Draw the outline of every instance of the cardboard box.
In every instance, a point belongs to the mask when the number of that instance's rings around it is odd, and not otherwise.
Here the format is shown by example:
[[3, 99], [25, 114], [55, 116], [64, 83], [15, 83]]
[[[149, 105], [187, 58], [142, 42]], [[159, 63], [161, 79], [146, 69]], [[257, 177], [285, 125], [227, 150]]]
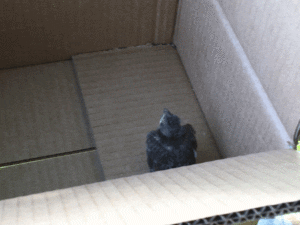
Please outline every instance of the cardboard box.
[[[293, 212], [300, 211], [300, 154], [288, 147], [292, 131], [283, 113], [277, 114], [280, 104], [270, 97], [270, 89], [266, 90], [262, 75], [257, 73], [259, 65], [254, 66], [249, 49], [243, 45], [243, 36], [237, 36], [240, 23], [232, 16], [244, 2], [236, 3], [235, 7], [221, 0], [194, 1], [190, 0], [174, 1], [163, 0], [151, 1], [53, 1], [47, 3], [21, 2], [2, 2], [0, 17], [3, 22], [1, 39], [4, 47], [0, 76], [2, 96], [10, 100], [1, 102], [2, 119], [10, 114], [5, 108], [9, 105], [18, 105], [20, 99], [32, 98], [37, 105], [36, 95], [23, 95], [15, 91], [17, 98], [6, 97], [12, 93], [11, 85], [22, 87], [22, 76], [14, 76], [10, 74], [25, 74], [29, 67], [5, 70], [6, 68], [64, 60], [72, 58], [73, 65], [68, 62], [62, 63], [73, 68], [75, 75], [71, 83], [75, 90], [68, 88], [67, 98], [58, 97], [79, 109], [76, 115], [76, 128], [65, 128], [64, 136], [57, 142], [54, 135], [49, 144], [57, 143], [56, 150], [37, 148], [31, 153], [32, 144], [24, 155], [24, 141], [18, 141], [13, 151], [6, 151], [1, 164], [11, 166], [0, 169], [0, 224], [179, 224], [230, 224]], [[148, 173], [142, 141], [149, 128], [155, 128], [164, 105], [177, 111], [186, 120], [197, 126], [198, 156], [196, 165], [152, 173]], [[33, 131], [35, 126], [24, 125], [22, 118], [27, 118], [20, 107], [14, 115], [21, 120], [1, 120], [1, 125], [11, 129], [2, 129], [3, 136], [16, 133], [26, 141], [28, 131]], [[169, 46], [144, 46], [78, 55], [80, 53], [95, 52], [112, 48], [136, 46], [152, 43], [171, 43], [172, 39], [178, 51]], [[64, 88], [52, 88], [47, 92], [37, 84], [33, 85], [31, 91], [40, 90], [42, 101], [49, 101], [51, 95]], [[85, 136], [82, 141], [68, 149], [62, 147], [67, 140]], [[30, 72], [35, 75], [48, 73], [52, 65], [37, 66], [39, 73]], [[48, 109], [49, 114], [64, 111], [63, 104], [57, 104], [56, 110]], [[63, 116], [56, 120], [68, 126], [72, 121]], [[13, 141], [3, 138], [2, 143], [8, 148]], [[41, 125], [51, 128], [49, 121]], [[79, 133], [69, 132], [80, 127]], [[75, 146], [81, 146], [82, 151], [78, 152]], [[124, 112], [132, 117], [120, 116]], [[58, 73], [55, 68], [49, 75]], [[61, 84], [61, 79], [57, 78], [57, 85]], [[252, 9], [258, 6], [251, 3]], [[26, 165], [19, 162], [31, 162]]]

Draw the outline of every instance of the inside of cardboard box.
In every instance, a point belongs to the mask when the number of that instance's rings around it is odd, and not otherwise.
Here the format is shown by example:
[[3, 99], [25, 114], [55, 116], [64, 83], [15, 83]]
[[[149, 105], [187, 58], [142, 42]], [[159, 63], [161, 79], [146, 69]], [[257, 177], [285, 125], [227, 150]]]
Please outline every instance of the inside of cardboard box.
[[[14, 143], [9, 139], [5, 139], [9, 152], [15, 152], [14, 157], [20, 157], [17, 153], [19, 149], [33, 149], [36, 154], [45, 154], [25, 162], [13, 162], [0, 170], [1, 175], [2, 199], [54, 190], [139, 174], [148, 173], [149, 169], [146, 162], [145, 141], [147, 132], [157, 128], [162, 109], [166, 107], [181, 117], [183, 124], [190, 123], [195, 127], [198, 145], [197, 164], [222, 158], [196, 98], [176, 50], [170, 45], [163, 46], [145, 46], [74, 56], [72, 65], [70, 61], [6, 70], [2, 70], [0, 77], [4, 77], [5, 89], [4, 100], [10, 101], [9, 113], [1, 111], [6, 118], [11, 118], [5, 122], [15, 125], [4, 134], [14, 137], [18, 135], [19, 141]], [[65, 152], [50, 156], [46, 151], [38, 151], [38, 146], [24, 147], [24, 141], [27, 137], [37, 144], [43, 140]], [[56, 115], [66, 127], [74, 118], [77, 123], [70, 129], [64, 128], [65, 137], [60, 138], [61, 134], [55, 135], [55, 129], [59, 130], [58, 121], [46, 121]], [[62, 101], [71, 102], [76, 106], [73, 110], [78, 113], [77, 117], [72, 115], [67, 119], [67, 115], [60, 115], [70, 113], [64, 109], [60, 109]], [[66, 148], [64, 140], [73, 137], [85, 147], [78, 151], [73, 147]], [[74, 73], [59, 73], [63, 64], [67, 64], [74, 69]], [[251, 212], [244, 211], [245, 217], [235, 216], [233, 221], [246, 221]], [[67, 77], [73, 75], [68, 90], [63, 83], [62, 77]], [[37, 118], [31, 126], [29, 135], [25, 123], [31, 121], [34, 116]], [[36, 80], [29, 74], [38, 75], [41, 73], [45, 81]], [[57, 85], [62, 85], [62, 88], [50, 88], [51, 80], [55, 80]], [[50, 101], [54, 95], [60, 104], [53, 106], [56, 101]], [[74, 129], [80, 131], [84, 130], [83, 134], [74, 133]], [[266, 209], [265, 215], [272, 213], [271, 209]], [[16, 84], [16, 88], [10, 88], [8, 84]], [[215, 222], [222, 217], [211, 217]], [[257, 224], [258, 220], [244, 224]], [[42, 132], [45, 126], [49, 133]], [[51, 138], [42, 136], [51, 133]], [[256, 213], [254, 219], [260, 218]], [[13, 128], [21, 124], [21, 128]], [[36, 81], [37, 90], [33, 85]], [[28, 85], [32, 85], [27, 89], [23, 90]], [[60, 74], [58, 79], [54, 74]], [[40, 95], [33, 94], [38, 91]], [[41, 130], [38, 133], [35, 128]]]
[[[269, 148], [283, 149], [288, 135], [284, 132], [279, 134], [276, 125], [268, 113], [261, 117], [259, 112], [266, 113], [271, 111], [259, 109], [262, 104], [253, 87], [243, 80], [250, 74], [243, 74], [245, 68], [226, 33], [218, 15], [214, 12], [216, 1], [180, 1], [179, 8], [186, 3], [177, 19], [177, 29], [182, 35], [174, 35], [174, 27], [178, 1], [108, 1], [102, 4], [98, 0], [61, 2], [54, 0], [46, 4], [27, 1], [22, 3], [11, 1], [0, 2], [0, 14], [3, 21], [0, 38], [5, 48], [0, 61], [0, 142], [1, 146], [0, 169], [0, 200], [9, 199], [0, 203], [0, 219], [8, 215], [18, 215], [11, 218], [27, 218], [26, 212], [37, 210], [26, 206], [36, 204], [38, 209], [52, 208], [54, 213], [47, 218], [74, 216], [78, 205], [82, 206], [79, 217], [99, 216], [102, 209], [96, 209], [103, 199], [107, 200], [104, 207], [113, 205], [112, 212], [125, 212], [132, 197], [140, 200], [137, 192], [131, 191], [135, 187], [145, 195], [150, 194], [142, 190], [149, 188], [151, 197], [160, 204], [162, 199], [169, 203], [166, 208], [171, 208], [173, 202], [190, 203], [189, 188], [194, 188], [193, 199], [198, 192], [201, 205], [206, 199], [210, 205], [222, 191], [222, 201], [243, 202], [245, 196], [262, 204], [257, 198], [270, 197], [268, 206], [242, 211], [235, 209], [228, 214], [217, 214], [201, 217], [199, 224], [228, 221], [234, 222], [292, 212], [299, 209], [300, 201], [271, 205], [278, 193], [279, 202], [287, 201], [298, 186], [295, 171], [299, 163], [292, 154], [277, 153], [246, 157], [224, 162], [218, 159], [269, 150], [267, 144], [276, 143]], [[184, 176], [187, 170], [154, 174], [148, 174], [145, 143], [147, 132], [158, 128], [158, 123], [164, 107], [179, 116], [183, 124], [190, 123], [195, 128], [198, 145], [196, 165], [186, 175], [198, 180], [197, 187]], [[233, 113], [244, 103], [245, 95], [252, 95], [258, 109], [251, 110], [257, 114], [243, 122], [244, 116], [251, 113], [245, 106], [242, 114]], [[228, 58], [229, 64], [206, 62], [221, 57], [223, 52]], [[226, 96], [232, 80], [231, 72], [236, 72], [235, 91]], [[265, 124], [254, 132], [246, 132], [255, 117], [256, 124]], [[145, 174], [147, 187], [142, 183], [137, 183], [134, 175]], [[178, 53], [174, 45], [154, 46], [145, 43], [172, 43], [178, 44]], [[212, 178], [198, 173], [212, 167]], [[156, 189], [149, 180], [162, 183], [157, 196]], [[211, 76], [217, 70], [224, 72], [222, 79]], [[199, 78], [197, 63], [202, 65], [203, 78]], [[219, 109], [223, 112], [222, 125], [218, 119]], [[265, 169], [270, 170], [265, 175], [269, 180], [259, 174]], [[178, 188], [164, 196], [170, 186]], [[234, 182], [244, 186], [242, 191], [235, 187]], [[250, 182], [243, 180], [243, 175], [252, 178]], [[127, 47], [110, 51], [101, 51], [117, 47]], [[207, 98], [206, 105], [197, 98]], [[229, 133], [227, 127], [235, 128], [235, 132]], [[230, 156], [220, 150], [230, 149]], [[58, 213], [60, 207], [65, 207], [62, 215]], [[174, 180], [179, 176], [181, 181], [179, 185]], [[233, 104], [228, 108], [226, 98]], [[187, 190], [180, 189], [189, 182]], [[270, 162], [275, 162], [269, 167], [264, 165]], [[269, 172], [273, 168], [277, 169], [276, 173]], [[198, 211], [193, 218], [200, 218]], [[76, 55], [83, 52], [94, 52], [86, 54]], [[184, 69], [189, 70], [189, 79]], [[206, 91], [200, 92], [206, 84]], [[279, 126], [279, 132], [286, 128]], [[196, 97], [191, 82], [195, 86]], [[27, 195], [41, 193], [33, 197]], [[236, 97], [242, 101], [236, 103]], [[280, 146], [276, 145], [279, 138]], [[12, 199], [19, 196], [26, 197]]]
[[[221, 158], [218, 148], [208, 127], [200, 106], [196, 98], [176, 50], [171, 45], [157, 46], [148, 45], [123, 49], [74, 56], [72, 60], [49, 64], [5, 70], [1, 70], [1, 80], [4, 86], [1, 93], [4, 98], [2, 115], [5, 119], [5, 127], [10, 129], [2, 129], [2, 133], [9, 137], [4, 139], [7, 158], [3, 158], [1, 173], [6, 179], [4, 187], [9, 190], [2, 198], [8, 198], [88, 183], [140, 174], [149, 172], [147, 161], [145, 141], [147, 133], [158, 128], [159, 120], [164, 108], [179, 116], [183, 124], [190, 123], [196, 131], [196, 138], [198, 143], [196, 164]], [[39, 171], [42, 164], [45, 168], [41, 171], [47, 171], [49, 167], [60, 168], [51, 174]], [[50, 185], [45, 179], [55, 180], [54, 173], [57, 178], [56, 185]], [[98, 154], [100, 161], [90, 159]], [[59, 177], [70, 177], [62, 183]], [[89, 157], [89, 161], [84, 161], [85, 157]], [[21, 174], [21, 169], [28, 172]], [[32, 182], [37, 185], [32, 189]], [[66, 164], [73, 165], [67, 169]], [[81, 166], [78, 162], [82, 158]], [[78, 169], [74, 164], [80, 165]], [[8, 187], [21, 187], [12, 189]]]

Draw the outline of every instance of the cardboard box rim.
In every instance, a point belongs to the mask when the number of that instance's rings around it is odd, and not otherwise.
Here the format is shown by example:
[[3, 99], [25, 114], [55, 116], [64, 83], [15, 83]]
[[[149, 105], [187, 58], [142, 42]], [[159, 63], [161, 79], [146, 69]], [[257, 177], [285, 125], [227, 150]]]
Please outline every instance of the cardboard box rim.
[[[300, 211], [300, 194], [297, 179], [293, 179], [299, 170], [300, 155], [292, 150], [277, 150], [224, 159], [169, 170], [143, 174], [63, 189], [9, 199], [0, 201], [0, 212], [1, 224], [40, 224], [52, 222], [54, 224], [67, 224], [75, 222], [82, 224], [176, 224], [189, 221], [193, 224], [230, 224], [263, 218], [272, 218], [280, 214]], [[241, 178], [241, 171], [249, 171], [253, 179], [247, 182]], [[259, 169], [251, 170], [253, 164], [266, 169], [265, 175], [259, 175]], [[238, 162], [242, 169], [232, 168]], [[264, 186], [270, 188], [270, 194], [266, 192]], [[271, 162], [267, 167], [262, 162]], [[236, 175], [232, 175], [232, 170], [236, 171]], [[218, 178], [226, 174], [226, 178]], [[262, 181], [264, 176], [267, 181]], [[232, 197], [229, 193], [235, 193]], [[223, 185], [217, 186], [218, 182]], [[277, 179], [279, 183], [274, 183]]]

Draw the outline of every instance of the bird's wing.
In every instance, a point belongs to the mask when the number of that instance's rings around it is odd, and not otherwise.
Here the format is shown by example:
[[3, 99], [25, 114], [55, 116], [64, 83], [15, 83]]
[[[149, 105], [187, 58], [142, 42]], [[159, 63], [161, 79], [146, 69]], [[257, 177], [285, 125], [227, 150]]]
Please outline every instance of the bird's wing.
[[160, 144], [160, 140], [161, 138], [158, 132], [159, 131], [152, 131], [147, 134], [147, 139], [146, 143], [147, 147], [147, 153], [150, 154], [154, 153], [158, 151], [159, 151], [160, 147], [159, 148]]
[[197, 142], [195, 137], [195, 133], [196, 133], [192, 126], [189, 124], [184, 125], [186, 132], [184, 136], [184, 141], [183, 145], [187, 152], [185, 153], [186, 155], [187, 160], [189, 164], [193, 164], [197, 161], [195, 159], [197, 156], [197, 151], [196, 153], [197, 146]]
[[174, 165], [174, 153], [165, 148], [165, 147], [162, 142], [162, 138], [163, 138], [159, 131], [158, 130], [156, 131], [152, 131], [148, 133], [147, 138], [146, 145], [147, 143], [147, 154], [148, 160], [150, 160], [155, 168], [155, 170], [162, 170], [172, 168]]
[[196, 133], [193, 127], [191, 126], [193, 125], [187, 124], [185, 126], [187, 131], [188, 139], [190, 140], [192, 148], [196, 150], [197, 148], [197, 142], [195, 136]]

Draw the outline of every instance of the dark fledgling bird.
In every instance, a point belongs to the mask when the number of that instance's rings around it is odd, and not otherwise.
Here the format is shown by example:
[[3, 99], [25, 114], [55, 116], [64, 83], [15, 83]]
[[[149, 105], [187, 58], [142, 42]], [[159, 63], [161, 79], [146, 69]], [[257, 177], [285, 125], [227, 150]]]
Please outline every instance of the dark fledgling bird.
[[171, 113], [166, 109], [164, 109], [163, 114], [160, 120], [158, 129], [147, 134], [147, 139], [146, 143], [147, 147], [147, 162], [151, 172], [184, 166], [195, 164], [196, 160], [196, 152], [197, 144], [195, 136], [195, 131], [192, 126], [188, 124], [181, 126], [179, 117]]

